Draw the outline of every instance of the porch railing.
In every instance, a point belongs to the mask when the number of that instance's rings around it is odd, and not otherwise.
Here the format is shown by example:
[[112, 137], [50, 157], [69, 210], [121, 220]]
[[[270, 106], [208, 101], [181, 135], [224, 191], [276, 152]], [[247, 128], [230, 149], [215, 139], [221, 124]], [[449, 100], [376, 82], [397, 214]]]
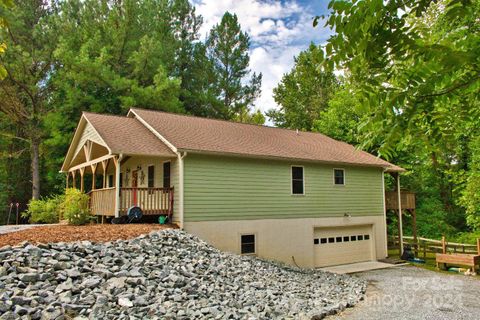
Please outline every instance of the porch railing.
[[[119, 210], [121, 215], [125, 215], [130, 207], [135, 205], [140, 207], [145, 215], [167, 215], [171, 216], [173, 212], [174, 188], [130, 188], [125, 187], [120, 189], [120, 203]], [[100, 215], [111, 216], [115, 215], [115, 188], [106, 188], [102, 189], [97, 189], [89, 192], [90, 198], [90, 210], [93, 215]]]
[[121, 188], [120, 201], [120, 212], [125, 215], [130, 207], [135, 205], [140, 207], [145, 215], [156, 215], [165, 214], [170, 215], [173, 209], [173, 188], [126, 188]]
[[93, 190], [89, 192], [90, 198], [90, 210], [92, 214], [96, 215], [100, 215], [111, 216], [115, 215], [115, 188], [107, 188], [103, 189], [99, 189]]

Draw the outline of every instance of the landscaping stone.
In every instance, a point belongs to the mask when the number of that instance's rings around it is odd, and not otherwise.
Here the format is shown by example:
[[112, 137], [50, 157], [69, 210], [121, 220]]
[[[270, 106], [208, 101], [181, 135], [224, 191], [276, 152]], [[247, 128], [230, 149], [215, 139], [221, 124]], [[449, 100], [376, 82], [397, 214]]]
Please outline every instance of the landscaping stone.
[[14, 319], [24, 317], [31, 319], [140, 319], [144, 318], [163, 319], [204, 319], [319, 319], [354, 305], [364, 297], [366, 283], [356, 278], [310, 269], [301, 269], [248, 256], [242, 256], [221, 252], [195, 237], [178, 230], [163, 230], [133, 239], [103, 243], [83, 242], [47, 244], [38, 247], [25, 243], [20, 246], [0, 250], [5, 255], [0, 272], [0, 319]]

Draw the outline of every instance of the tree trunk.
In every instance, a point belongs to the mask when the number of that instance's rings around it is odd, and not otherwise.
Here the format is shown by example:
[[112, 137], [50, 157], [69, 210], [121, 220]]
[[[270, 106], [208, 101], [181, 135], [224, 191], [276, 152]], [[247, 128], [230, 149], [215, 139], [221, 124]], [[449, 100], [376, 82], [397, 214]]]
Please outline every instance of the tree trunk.
[[31, 159], [32, 181], [32, 199], [39, 199], [40, 195], [40, 180], [39, 157], [39, 148], [40, 142], [38, 139], [34, 138], [31, 142]]

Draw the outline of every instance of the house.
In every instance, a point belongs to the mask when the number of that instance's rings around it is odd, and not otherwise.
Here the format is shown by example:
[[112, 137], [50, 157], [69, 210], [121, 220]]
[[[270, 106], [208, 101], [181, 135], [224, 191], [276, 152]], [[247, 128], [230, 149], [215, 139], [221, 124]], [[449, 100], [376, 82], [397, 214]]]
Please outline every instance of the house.
[[[384, 172], [399, 173], [403, 169], [345, 143], [337, 141], [321, 134], [246, 124], [140, 109], [131, 109], [126, 117], [88, 113], [83, 112], [61, 170], [67, 174], [67, 186], [74, 185], [90, 193], [91, 199], [90, 212], [103, 218], [124, 216], [132, 205], [139, 206], [145, 215], [167, 215], [184, 230], [198, 236], [220, 249], [241, 254], [253, 254], [266, 258], [306, 267], [317, 267], [386, 258], [387, 254], [384, 180]], [[84, 182], [88, 174], [88, 187]]]

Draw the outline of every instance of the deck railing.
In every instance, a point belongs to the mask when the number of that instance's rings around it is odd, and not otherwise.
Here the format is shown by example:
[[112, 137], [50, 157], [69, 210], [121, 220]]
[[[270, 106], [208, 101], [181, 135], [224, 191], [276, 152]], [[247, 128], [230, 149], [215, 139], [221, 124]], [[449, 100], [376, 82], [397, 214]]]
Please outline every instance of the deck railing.
[[[130, 207], [134, 206], [139, 206], [142, 210], [144, 215], [172, 215], [173, 211], [173, 206], [174, 192], [173, 188], [138, 188], [126, 187], [120, 189], [120, 203], [119, 210], [121, 215], [125, 215]], [[115, 215], [115, 199], [116, 193], [115, 188], [107, 188], [103, 189], [97, 189], [89, 192], [90, 198], [90, 210], [93, 215], [100, 215], [111, 216]]]
[[[407, 210], [415, 209], [415, 193], [413, 192], [405, 191], [401, 191], [401, 201], [402, 209]], [[397, 191], [388, 191], [390, 192], [385, 192], [386, 208], [387, 209], [398, 209], [398, 196]]]

